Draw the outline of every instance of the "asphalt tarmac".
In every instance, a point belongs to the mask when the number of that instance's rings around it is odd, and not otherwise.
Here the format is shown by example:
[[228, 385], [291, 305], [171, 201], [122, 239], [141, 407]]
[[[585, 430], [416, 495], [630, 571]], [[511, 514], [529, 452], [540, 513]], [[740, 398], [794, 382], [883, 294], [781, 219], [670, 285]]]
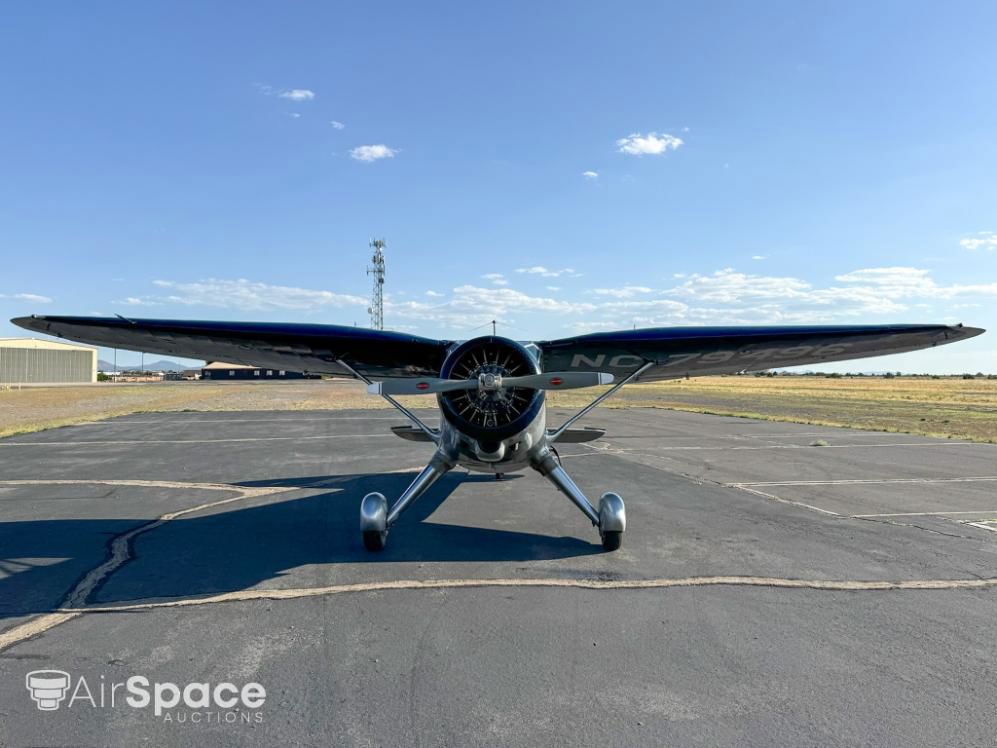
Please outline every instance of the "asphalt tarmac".
[[[402, 516], [381, 555], [364, 552], [358, 530], [358, 502], [370, 490], [395, 498], [431, 456], [431, 446], [401, 441], [387, 430], [402, 420], [387, 411], [144, 414], [0, 440], [0, 745], [11, 745], [750, 745], [994, 745], [997, 740], [997, 446], [653, 410], [599, 410], [584, 422], [608, 429], [606, 440], [561, 448], [564, 467], [594, 502], [603, 491], [618, 491], [627, 502], [628, 526], [621, 552], [604, 553], [586, 517], [538, 475], [530, 472], [503, 479], [454, 471]], [[171, 684], [260, 683], [267, 691], [263, 705], [170, 704]], [[72, 690], [54, 711], [38, 710], [24, 679], [35, 670], [65, 671]], [[112, 688], [137, 676], [161, 685], [162, 712], [126, 703], [127, 687]]]

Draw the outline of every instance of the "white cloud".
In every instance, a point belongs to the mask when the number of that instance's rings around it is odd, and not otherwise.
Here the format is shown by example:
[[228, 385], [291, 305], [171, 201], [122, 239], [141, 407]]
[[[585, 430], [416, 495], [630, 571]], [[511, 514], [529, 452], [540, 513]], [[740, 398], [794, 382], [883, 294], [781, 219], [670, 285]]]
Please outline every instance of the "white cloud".
[[599, 174], [598, 172], [590, 170], [582, 172], [583, 177], [590, 180], [594, 180], [598, 178]]
[[290, 117], [296, 119], [301, 117], [301, 114], [296, 112], [292, 112], [287, 115]]
[[371, 162], [386, 158], [393, 158], [398, 151], [383, 144], [376, 144], [372, 145], [364, 145], [354, 148], [350, 151], [350, 155], [353, 159], [366, 162]]
[[508, 311], [543, 311], [564, 313], [593, 311], [596, 307], [592, 304], [563, 301], [541, 297], [536, 297], [508, 288], [481, 288], [469, 285], [464, 285], [454, 289], [453, 307], [460, 309], [486, 309], [504, 313]]
[[443, 295], [443, 294], [435, 291], [433, 290], [427, 290], [426, 293], [427, 296], [436, 298], [444, 296]]
[[170, 292], [170, 295], [138, 298], [130, 297], [121, 303], [133, 305], [143, 305], [169, 303], [183, 305], [235, 309], [246, 311], [290, 310], [305, 311], [328, 307], [364, 306], [368, 303], [366, 298], [323, 290], [274, 285], [242, 279], [206, 279], [194, 282], [180, 282], [168, 280], [155, 280], [153, 285]]
[[503, 274], [499, 273], [489, 273], [481, 276], [482, 278], [490, 281], [494, 284], [500, 286], [504, 286], [508, 285], [508, 281]]
[[18, 293], [14, 294], [0, 294], [0, 298], [29, 302], [30, 303], [47, 304], [52, 303], [53, 299], [49, 297], [31, 293]]
[[332, 120], [329, 124], [336, 130], [342, 130], [345, 128], [345, 124], [341, 122], [336, 120]]
[[959, 243], [964, 248], [974, 251], [983, 248], [992, 251], [997, 251], [997, 232], [986, 231], [979, 232], [974, 236], [961, 239]]
[[546, 290], [554, 292], [560, 291], [561, 287], [548, 285], [549, 286], [545, 286]]
[[137, 297], [125, 297], [127, 298], [111, 303], [129, 306], [156, 306], [160, 303], [150, 299], [145, 299]]
[[638, 295], [651, 293], [653, 289], [641, 286], [627, 286], [619, 288], [598, 288], [593, 290], [595, 294], [603, 296], [608, 296], [616, 298], [631, 298]]
[[614, 311], [631, 310], [637, 310], [663, 312], [668, 312], [673, 314], [682, 315], [689, 311], [689, 306], [684, 303], [668, 299], [656, 299], [652, 300], [626, 300], [607, 302], [600, 305], [601, 309]]
[[816, 322], [873, 315], [896, 315], [917, 306], [918, 302], [950, 299], [957, 296], [997, 295], [997, 283], [965, 285], [961, 284], [940, 285], [931, 278], [928, 270], [901, 266], [860, 269], [836, 276], [835, 280], [843, 285], [816, 288], [810, 283], [799, 278], [748, 274], [727, 268], [708, 275], [692, 274], [682, 283], [666, 292], [668, 296], [681, 298], [690, 302], [705, 302], [721, 306], [713, 310], [698, 307], [690, 310], [690, 317], [708, 313], [718, 316], [732, 316], [739, 322], [779, 323]]
[[715, 302], [732, 303], [747, 299], [778, 299], [795, 298], [810, 290], [810, 283], [790, 277], [778, 277], [751, 275], [737, 272], [729, 267], [709, 275], [692, 274], [680, 285], [670, 290], [670, 295], [694, 298]]
[[542, 266], [532, 266], [530, 267], [518, 268], [514, 271], [521, 274], [539, 275], [543, 277], [559, 277], [563, 276], [572, 277], [578, 277], [581, 275], [571, 268], [566, 268], [558, 270], [552, 270]]
[[584, 334], [603, 331], [613, 331], [622, 329], [629, 326], [616, 321], [601, 321], [585, 320], [583, 321], [575, 321], [568, 324], [567, 328], [571, 330], [576, 334]]
[[893, 287], [922, 287], [926, 284], [934, 286], [934, 282], [930, 279], [928, 270], [901, 266], [862, 269], [835, 276], [835, 280], [848, 283], [862, 283]]
[[767, 259], [767, 257], [762, 255], [754, 255], [750, 258], [754, 261], [762, 261]]
[[671, 150], [675, 150], [684, 144], [684, 140], [672, 135], [663, 133], [649, 132], [646, 136], [639, 133], [632, 133], [626, 137], [618, 139], [616, 143], [619, 152], [631, 155], [641, 156], [646, 155], [662, 155]]
[[408, 301], [400, 303], [386, 300], [385, 305], [386, 315], [390, 321], [400, 319], [420, 321], [469, 334], [478, 327], [496, 318], [500, 324], [514, 324], [513, 315], [520, 313], [549, 313], [561, 315], [572, 314], [589, 314], [598, 309], [596, 305], [588, 303], [576, 303], [529, 295], [506, 287], [479, 287], [471, 285], [464, 285], [453, 289], [452, 298], [441, 304]]
[[948, 299], [958, 295], [997, 295], [997, 283], [939, 285], [930, 276], [930, 270], [901, 266], [863, 269], [836, 276], [836, 280], [852, 284], [866, 284], [869, 291], [893, 299], [918, 297]]
[[288, 99], [294, 101], [309, 101], [315, 99], [316, 94], [312, 91], [308, 89], [290, 89], [288, 90], [284, 90], [277, 94], [279, 98]]

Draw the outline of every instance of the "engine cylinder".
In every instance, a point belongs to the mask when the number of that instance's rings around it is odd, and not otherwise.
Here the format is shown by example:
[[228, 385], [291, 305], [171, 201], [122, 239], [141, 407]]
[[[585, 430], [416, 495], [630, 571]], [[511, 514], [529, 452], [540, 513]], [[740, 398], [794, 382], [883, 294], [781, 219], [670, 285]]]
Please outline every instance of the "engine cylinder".
[[[541, 390], [500, 386], [447, 392], [438, 395], [439, 406], [444, 418], [461, 432], [485, 443], [493, 444], [521, 432], [536, 418], [543, 406], [544, 394]], [[540, 373], [539, 363], [524, 346], [510, 339], [494, 336], [487, 336], [466, 341], [452, 350], [445, 360], [440, 373], [441, 378], [447, 379], [492, 381], [494, 377], [520, 376]]]

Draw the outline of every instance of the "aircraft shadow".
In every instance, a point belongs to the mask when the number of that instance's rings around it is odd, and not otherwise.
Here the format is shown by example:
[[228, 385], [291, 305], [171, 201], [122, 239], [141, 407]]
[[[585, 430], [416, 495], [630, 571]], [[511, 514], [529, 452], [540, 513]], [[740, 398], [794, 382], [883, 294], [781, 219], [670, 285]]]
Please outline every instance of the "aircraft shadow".
[[[248, 487], [272, 486], [328, 489], [314, 495], [282, 499], [279, 495], [239, 502], [215, 512], [176, 519], [137, 537], [131, 560], [113, 573], [89, 601], [106, 603], [214, 594], [251, 588], [305, 567], [293, 586], [312, 586], [331, 583], [328, 572], [307, 567], [365, 565], [367, 573], [331, 577], [338, 582], [414, 577], [423, 563], [521, 562], [576, 557], [601, 552], [601, 545], [574, 537], [561, 537], [497, 529], [441, 524], [427, 520], [444, 501], [483, 501], [480, 492], [470, 491], [450, 496], [462, 484], [494, 482], [493, 476], [453, 473], [445, 476], [405, 512], [393, 528], [385, 551], [369, 553], [362, 546], [358, 525], [359, 501], [366, 492], [380, 491], [392, 501], [403, 491], [416, 473], [302, 477], [243, 483]], [[114, 535], [150, 520], [67, 519], [0, 522], [3, 556], [0, 560], [0, 620], [53, 610], [80, 577], [103, 559], [96, 548]], [[580, 534], [589, 528], [579, 524]], [[447, 576], [461, 573], [448, 569]]]

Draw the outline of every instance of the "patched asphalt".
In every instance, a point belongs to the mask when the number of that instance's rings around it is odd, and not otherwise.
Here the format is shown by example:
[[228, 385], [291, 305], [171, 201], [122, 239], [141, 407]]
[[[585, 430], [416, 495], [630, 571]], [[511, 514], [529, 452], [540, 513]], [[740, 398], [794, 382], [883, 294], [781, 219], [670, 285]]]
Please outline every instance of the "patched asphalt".
[[[0, 643], [0, 745], [534, 745], [886, 745], [993, 744], [997, 738], [996, 586], [958, 586], [997, 578], [997, 534], [985, 522], [997, 518], [997, 446], [654, 410], [598, 410], [584, 422], [608, 429], [604, 441], [561, 447], [564, 467], [594, 502], [603, 491], [618, 491], [627, 502], [628, 527], [621, 552], [603, 553], [596, 532], [572, 504], [532, 470], [497, 482], [489, 476], [453, 471], [401, 517], [381, 555], [364, 552], [358, 532], [358, 502], [370, 490], [395, 498], [431, 455], [431, 446], [400, 441], [387, 428], [403, 421], [388, 411], [145, 414], [0, 440]], [[37, 711], [24, 684], [26, 672], [61, 669], [95, 687], [142, 675], [155, 682], [260, 682], [269, 692], [265, 704], [245, 716], [176, 707], [160, 717], [126, 704], [96, 709], [82, 698], [51, 712]], [[99, 579], [82, 603], [86, 613], [55, 622], [46, 618], [95, 573]], [[814, 588], [823, 582], [856, 584], [856, 590]], [[880, 582], [939, 589], [873, 589]]]

